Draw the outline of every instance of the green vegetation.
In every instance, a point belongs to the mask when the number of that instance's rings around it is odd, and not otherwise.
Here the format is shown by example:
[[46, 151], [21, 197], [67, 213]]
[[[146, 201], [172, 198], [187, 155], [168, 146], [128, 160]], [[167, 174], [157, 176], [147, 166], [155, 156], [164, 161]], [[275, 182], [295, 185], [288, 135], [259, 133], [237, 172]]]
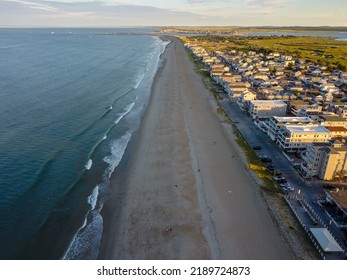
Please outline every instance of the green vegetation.
[[236, 141], [241, 148], [242, 148], [247, 159], [248, 165], [249, 168], [262, 180], [263, 184], [262, 186], [264, 190], [265, 190], [271, 193], [280, 193], [279, 189], [273, 180], [271, 175], [269, 172], [262, 163], [248, 143], [243, 137], [240, 133], [235, 125], [233, 125], [233, 130], [234, 134], [236, 137]]
[[302, 37], [286, 36], [284, 37], [263, 37], [257, 38], [255, 37], [249, 40], [249, 44], [257, 48], [264, 48], [268, 50], [277, 51], [292, 55], [297, 58], [301, 58], [318, 64], [327, 66], [331, 68], [337, 68], [343, 70], [347, 70], [347, 42], [334, 40], [326, 37]]
[[205, 34], [214, 35], [233, 35], [251, 33], [275, 32], [310, 33], [326, 33], [347, 32], [347, 27], [334, 27], [324, 26], [320, 27], [296, 26], [284, 26], [280, 27], [276, 26], [249, 27], [238, 27], [222, 26], [218, 27], [212, 26], [206, 26], [204, 27], [170, 27], [162, 28], [161, 31], [163, 33], [173, 33], [200, 34], [207, 35]]
[[242, 51], [256, 51], [266, 54], [277, 51], [298, 58], [324, 66], [326, 66], [330, 69], [338, 69], [346, 71], [347, 67], [347, 42], [343, 41], [339, 41], [325, 37], [291, 36], [255, 36], [251, 37], [225, 36], [195, 36], [191, 37], [182, 37], [183, 42], [199, 42], [199, 45], [209, 51], [218, 51], [229, 52], [233, 50]]

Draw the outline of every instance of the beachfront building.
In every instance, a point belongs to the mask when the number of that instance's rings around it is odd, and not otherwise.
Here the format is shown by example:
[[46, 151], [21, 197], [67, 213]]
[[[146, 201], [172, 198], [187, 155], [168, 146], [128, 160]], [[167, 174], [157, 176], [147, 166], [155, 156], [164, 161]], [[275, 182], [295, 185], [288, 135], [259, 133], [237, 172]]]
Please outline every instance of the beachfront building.
[[332, 139], [337, 138], [346, 138], [347, 136], [347, 129], [345, 127], [333, 126], [331, 127], [326, 127], [331, 133]]
[[295, 100], [289, 102], [290, 113], [294, 115], [295, 116], [303, 116], [310, 117], [310, 115], [319, 114], [322, 112], [322, 106], [317, 104], [312, 103], [309, 101], [305, 101]]
[[242, 110], [246, 110], [249, 106], [249, 102], [256, 99], [257, 93], [252, 91], [246, 90], [248, 91], [244, 91], [237, 100], [237, 104]]
[[283, 126], [288, 125], [295, 125], [299, 126], [303, 125], [307, 126], [312, 125], [316, 125], [318, 124], [311, 119], [307, 117], [282, 117], [274, 116], [264, 122], [268, 136], [275, 142], [278, 136], [278, 133]]
[[304, 161], [301, 164], [301, 171], [302, 175], [306, 178], [318, 177], [318, 173], [320, 172], [322, 165], [325, 152], [330, 143], [326, 142], [328, 143], [314, 143], [308, 144], [305, 152], [301, 156]]
[[284, 116], [286, 115], [287, 105], [285, 102], [278, 100], [251, 100], [250, 103], [249, 113], [253, 119], [265, 119], [270, 118], [274, 116]]
[[301, 171], [304, 177], [308, 178], [317, 177], [323, 180], [332, 180], [337, 177], [342, 177], [346, 176], [347, 172], [347, 146], [339, 141], [334, 141], [329, 143], [313, 143], [307, 146], [306, 152], [303, 156], [304, 161], [301, 165]]
[[347, 120], [340, 116], [333, 114], [325, 114], [319, 116], [319, 120], [321, 125], [327, 127], [343, 127], [347, 128]]
[[242, 93], [247, 92], [249, 88], [249, 84], [248, 83], [240, 82], [233, 82], [229, 83], [227, 88], [226, 91], [228, 95], [229, 99], [236, 99], [240, 97]]
[[278, 132], [277, 141], [276, 141], [279, 145], [280, 148], [288, 152], [297, 152], [304, 151], [308, 144], [315, 143], [325, 143], [331, 140], [331, 132], [323, 126], [317, 125], [283, 125]]
[[232, 89], [235, 88], [235, 91], [243, 91], [250, 87], [250, 85], [251, 84], [242, 82], [242, 76], [240, 75], [234, 75], [230, 73], [226, 74], [224, 74], [219, 77], [217, 78], [219, 79], [215, 79], [217, 83], [221, 85], [227, 93], [228, 95], [232, 95], [233, 93]]
[[294, 115], [299, 116], [303, 116], [310, 117], [312, 115], [318, 114], [322, 113], [322, 106], [317, 104], [313, 104], [311, 105], [305, 106], [299, 109], [297, 113]]

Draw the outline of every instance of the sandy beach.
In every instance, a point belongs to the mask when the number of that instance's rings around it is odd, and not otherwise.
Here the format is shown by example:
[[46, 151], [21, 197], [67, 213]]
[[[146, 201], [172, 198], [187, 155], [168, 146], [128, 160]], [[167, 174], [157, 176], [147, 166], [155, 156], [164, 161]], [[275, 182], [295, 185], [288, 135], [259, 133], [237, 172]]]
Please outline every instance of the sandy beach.
[[158, 71], [153, 86], [150, 100], [139, 129], [136, 142], [126, 163], [121, 164], [122, 172], [116, 172], [112, 179], [112, 196], [105, 206], [103, 213], [105, 227], [100, 250], [99, 259], [246, 259], [293, 259], [291, 252], [273, 221], [261, 196], [259, 187], [249, 172], [242, 151], [235, 141], [229, 124], [223, 121], [216, 111], [214, 98], [202, 83], [201, 78], [194, 70], [194, 64], [190, 60], [184, 47], [178, 39], [171, 37], [162, 38], [171, 41], [162, 56], [164, 62]]

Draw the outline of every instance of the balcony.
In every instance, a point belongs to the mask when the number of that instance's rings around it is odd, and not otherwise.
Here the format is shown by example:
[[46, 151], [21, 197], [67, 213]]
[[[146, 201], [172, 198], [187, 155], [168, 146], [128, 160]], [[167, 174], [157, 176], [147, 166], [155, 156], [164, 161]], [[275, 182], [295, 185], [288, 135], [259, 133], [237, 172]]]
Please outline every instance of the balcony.
[[316, 167], [315, 167], [311, 164], [307, 164], [307, 162], [303, 161], [305, 162], [302, 162], [300, 166], [301, 168], [302, 173], [306, 178], [310, 178], [317, 175], [318, 173], [318, 171]]

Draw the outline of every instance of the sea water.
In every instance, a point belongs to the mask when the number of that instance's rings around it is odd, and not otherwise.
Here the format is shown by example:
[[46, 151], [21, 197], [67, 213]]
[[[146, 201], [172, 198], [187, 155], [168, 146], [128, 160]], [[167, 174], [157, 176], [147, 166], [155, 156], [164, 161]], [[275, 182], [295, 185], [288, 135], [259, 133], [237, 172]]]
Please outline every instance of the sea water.
[[103, 221], [100, 212], [111, 193], [109, 182], [111, 176], [122, 158], [133, 133], [137, 128], [149, 97], [152, 82], [165, 45], [158, 37], [135, 34], [150, 30], [110, 29], [103, 30], [93, 29], [0, 29], [0, 236], [0, 259], [93, 259], [97, 257], [103, 226]]

